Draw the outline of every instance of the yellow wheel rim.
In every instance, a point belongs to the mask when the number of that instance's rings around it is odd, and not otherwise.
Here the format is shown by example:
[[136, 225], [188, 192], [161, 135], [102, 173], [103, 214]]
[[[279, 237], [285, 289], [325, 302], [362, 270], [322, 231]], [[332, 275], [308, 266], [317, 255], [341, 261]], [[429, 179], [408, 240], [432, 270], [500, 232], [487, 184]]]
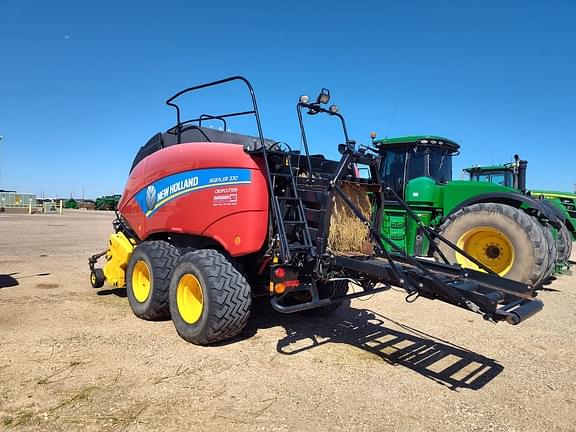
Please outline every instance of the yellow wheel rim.
[[185, 274], [180, 279], [177, 286], [177, 308], [183, 320], [189, 324], [193, 324], [199, 320], [202, 314], [203, 308], [203, 294], [201, 285], [198, 279], [193, 274]]
[[143, 303], [147, 300], [150, 294], [151, 288], [151, 273], [147, 265], [144, 261], [138, 260], [135, 265], [132, 276], [132, 289], [135, 297], [138, 302]]
[[[513, 266], [515, 255], [514, 248], [510, 240], [504, 233], [497, 229], [490, 227], [478, 227], [470, 230], [463, 234], [457, 242], [457, 246], [501, 276], [507, 274]], [[463, 256], [457, 253], [456, 258], [457, 262], [464, 267], [479, 270], [478, 266]]]
[[94, 284], [95, 286], [96, 282], [96, 278], [95, 274], [92, 274], [91, 276], [91, 280], [92, 284]]

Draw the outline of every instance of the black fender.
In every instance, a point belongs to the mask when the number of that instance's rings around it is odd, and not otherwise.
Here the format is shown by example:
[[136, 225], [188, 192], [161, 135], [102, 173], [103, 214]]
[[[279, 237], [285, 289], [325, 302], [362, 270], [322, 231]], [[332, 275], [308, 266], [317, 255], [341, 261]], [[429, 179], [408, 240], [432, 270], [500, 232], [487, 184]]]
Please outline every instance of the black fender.
[[576, 229], [571, 222], [562, 211], [562, 210], [555, 205], [551, 202], [547, 200], [543, 199], [541, 202], [546, 206], [550, 207], [551, 211], [555, 211], [557, 215], [560, 220], [566, 227], [570, 232], [571, 233], [576, 233]]
[[563, 224], [567, 223], [566, 222], [566, 217], [559, 208], [550, 202], [550, 201], [544, 199], [542, 200], [538, 200], [543, 206], [549, 208], [549, 210], [555, 214], [560, 222]]
[[576, 227], [574, 226], [573, 225], [570, 220], [566, 219], [566, 220], [565, 224], [568, 229], [571, 233], [572, 235], [576, 237]]
[[[450, 215], [464, 207], [479, 203], [495, 203], [506, 204], [518, 208], [523, 204], [527, 204], [530, 208], [534, 209], [538, 218], [544, 218], [548, 220], [553, 227], [560, 228], [563, 223], [563, 217], [552, 204], [545, 201], [540, 201], [524, 194], [512, 192], [492, 192], [478, 195], [463, 201], [450, 212]], [[445, 218], [449, 216], [445, 214]]]

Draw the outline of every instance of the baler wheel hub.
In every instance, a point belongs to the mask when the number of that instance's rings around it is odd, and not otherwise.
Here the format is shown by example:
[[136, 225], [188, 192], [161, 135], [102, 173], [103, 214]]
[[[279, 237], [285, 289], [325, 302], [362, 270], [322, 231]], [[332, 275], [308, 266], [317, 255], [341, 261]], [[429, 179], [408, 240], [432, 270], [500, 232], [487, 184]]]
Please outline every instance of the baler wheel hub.
[[151, 288], [151, 274], [150, 270], [145, 262], [140, 260], [135, 263], [132, 278], [132, 284], [134, 296], [138, 302], [143, 303], [147, 300], [150, 294]]
[[180, 315], [185, 322], [189, 324], [194, 324], [200, 319], [203, 309], [203, 294], [201, 285], [198, 279], [193, 274], [185, 274], [180, 279], [177, 286], [177, 305]]

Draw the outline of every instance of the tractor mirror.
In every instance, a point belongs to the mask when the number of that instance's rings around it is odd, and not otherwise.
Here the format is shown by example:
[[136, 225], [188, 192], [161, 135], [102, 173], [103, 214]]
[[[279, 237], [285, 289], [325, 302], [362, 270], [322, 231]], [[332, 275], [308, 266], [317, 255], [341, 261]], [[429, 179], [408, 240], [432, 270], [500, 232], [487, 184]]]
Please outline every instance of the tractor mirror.
[[346, 152], [347, 148], [346, 144], [339, 144], [338, 147], [338, 151], [340, 154], [344, 154]]

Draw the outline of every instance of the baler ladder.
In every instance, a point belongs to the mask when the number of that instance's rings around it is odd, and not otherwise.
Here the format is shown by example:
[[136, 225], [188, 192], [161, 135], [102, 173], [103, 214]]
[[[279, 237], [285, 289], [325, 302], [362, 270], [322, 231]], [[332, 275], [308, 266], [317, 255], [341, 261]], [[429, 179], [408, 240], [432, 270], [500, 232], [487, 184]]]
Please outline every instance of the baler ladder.
[[282, 257], [285, 262], [290, 261], [293, 253], [303, 253], [311, 257], [316, 256], [316, 249], [312, 242], [307, 221], [305, 215], [305, 211], [302, 199], [298, 196], [295, 169], [292, 165], [291, 158], [285, 154], [282, 155], [283, 164], [270, 164], [270, 176], [272, 184], [272, 198], [276, 206], [280, 211], [278, 223], [281, 225], [281, 234], [286, 237], [280, 241], [286, 241], [285, 257]]

